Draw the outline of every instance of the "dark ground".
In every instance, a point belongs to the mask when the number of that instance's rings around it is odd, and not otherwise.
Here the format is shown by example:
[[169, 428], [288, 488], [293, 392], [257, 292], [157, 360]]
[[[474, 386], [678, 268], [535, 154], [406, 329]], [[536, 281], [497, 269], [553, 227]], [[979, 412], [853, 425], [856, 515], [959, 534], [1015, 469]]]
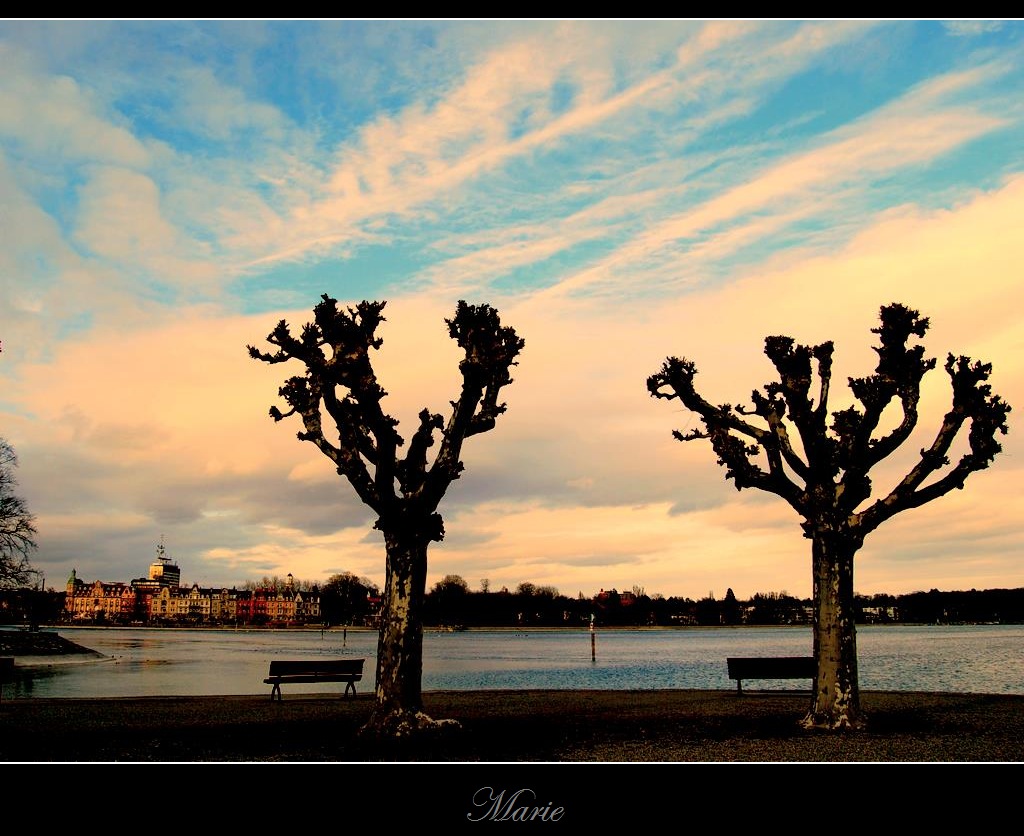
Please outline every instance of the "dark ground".
[[862, 704], [869, 717], [869, 729], [850, 734], [800, 730], [797, 722], [810, 701], [807, 693], [666, 690], [646, 691], [532, 691], [427, 692], [424, 709], [434, 718], [457, 718], [462, 728], [419, 743], [387, 746], [362, 741], [356, 734], [372, 708], [372, 695], [287, 695], [279, 703], [262, 696], [71, 699], [7, 699], [0, 703], [0, 762], [586, 762], [609, 763], [670, 762], [1024, 762], [1024, 696], [862, 692]]

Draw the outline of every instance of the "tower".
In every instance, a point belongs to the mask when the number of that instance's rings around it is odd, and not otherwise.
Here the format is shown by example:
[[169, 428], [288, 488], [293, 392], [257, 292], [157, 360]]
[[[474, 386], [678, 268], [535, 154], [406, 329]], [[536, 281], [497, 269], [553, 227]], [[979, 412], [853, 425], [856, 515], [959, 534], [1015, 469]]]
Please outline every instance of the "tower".
[[180, 584], [180, 569], [166, 554], [162, 535], [157, 550], [156, 560], [149, 567], [149, 579], [158, 581], [161, 586], [167, 586], [177, 588]]

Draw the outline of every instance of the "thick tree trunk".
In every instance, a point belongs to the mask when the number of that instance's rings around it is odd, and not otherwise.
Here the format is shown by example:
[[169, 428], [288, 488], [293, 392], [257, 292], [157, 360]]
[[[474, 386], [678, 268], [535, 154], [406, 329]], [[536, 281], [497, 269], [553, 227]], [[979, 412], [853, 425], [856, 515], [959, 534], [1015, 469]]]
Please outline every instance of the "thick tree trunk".
[[813, 645], [817, 666], [812, 704], [802, 723], [805, 728], [854, 729], [864, 726], [865, 718], [860, 708], [854, 611], [853, 560], [857, 547], [847, 539], [828, 534], [815, 533], [812, 546], [813, 564], [814, 630]]
[[362, 732], [388, 738], [401, 738], [426, 730], [454, 724], [454, 721], [435, 721], [423, 713], [421, 691], [423, 651], [423, 627], [422, 623], [427, 564], [427, 541], [385, 532], [386, 556], [386, 576], [377, 651], [375, 708]]

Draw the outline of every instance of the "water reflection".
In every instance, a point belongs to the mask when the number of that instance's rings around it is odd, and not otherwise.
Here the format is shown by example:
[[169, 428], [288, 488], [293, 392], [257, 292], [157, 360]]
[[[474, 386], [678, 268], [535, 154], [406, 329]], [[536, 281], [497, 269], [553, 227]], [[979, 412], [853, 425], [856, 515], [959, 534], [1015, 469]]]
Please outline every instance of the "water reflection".
[[[593, 660], [587, 631], [426, 633], [423, 682], [425, 690], [554, 689], [734, 689], [736, 684], [726, 677], [726, 656], [760, 655], [771, 656], [811, 655], [810, 629], [745, 627], [598, 631]], [[105, 655], [100, 661], [60, 660], [55, 665], [17, 669], [16, 681], [5, 686], [4, 698], [270, 694], [264, 682], [271, 659], [365, 657], [367, 661], [359, 693], [373, 691], [377, 635], [370, 631], [270, 631], [60, 628], [57, 633]], [[1024, 694], [1023, 626], [963, 626], [866, 626], [858, 630], [860, 682], [863, 689]], [[324, 692], [325, 685], [294, 685], [292, 694]], [[758, 682], [757, 687], [800, 688], [800, 682]]]

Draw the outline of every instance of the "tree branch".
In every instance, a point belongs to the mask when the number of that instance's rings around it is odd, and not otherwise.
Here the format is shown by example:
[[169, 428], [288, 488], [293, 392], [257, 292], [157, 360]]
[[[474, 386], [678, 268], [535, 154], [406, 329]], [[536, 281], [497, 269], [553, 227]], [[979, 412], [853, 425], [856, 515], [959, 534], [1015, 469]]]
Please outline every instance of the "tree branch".
[[[795, 451], [790, 440], [788, 430], [784, 420], [785, 412], [785, 402], [769, 394], [767, 398], [755, 390], [752, 394], [752, 398], [755, 408], [753, 412], [763, 418], [768, 424], [773, 443], [769, 443], [767, 437], [761, 441], [771, 456], [773, 447], [777, 449], [791, 469], [802, 479], [806, 481], [808, 474], [808, 467]], [[748, 414], [738, 408], [741, 414]]]
[[425, 480], [423, 494], [427, 507], [435, 507], [451, 481], [458, 478], [464, 466], [459, 459], [463, 442], [466, 438], [493, 428], [498, 416], [506, 410], [505, 404], [498, 404], [497, 399], [502, 388], [512, 382], [509, 372], [525, 343], [512, 328], [501, 326], [497, 311], [487, 305], [469, 305], [460, 299], [454, 317], [446, 320], [450, 335], [465, 352], [459, 367], [464, 379], [459, 400], [451, 402], [452, 412], [443, 431], [438, 454]]
[[[395, 520], [417, 517], [421, 528], [440, 540], [444, 525], [433, 512], [447, 488], [463, 468], [458, 456], [465, 438], [492, 428], [506, 407], [497, 401], [501, 388], [511, 382], [509, 371], [524, 343], [511, 328], [501, 326], [496, 312], [487, 305], [470, 306], [460, 300], [453, 320], [447, 320], [449, 331], [466, 353], [460, 364], [464, 386], [446, 427], [441, 417], [424, 410], [404, 462], [397, 459], [397, 448], [405, 443], [396, 428], [398, 421], [384, 411], [381, 403], [387, 392], [379, 385], [370, 360], [369, 350], [379, 348], [383, 341], [376, 334], [386, 302], [362, 302], [354, 308], [341, 309], [335, 300], [324, 294], [314, 309], [314, 322], [305, 324], [300, 338], [296, 339], [282, 319], [266, 339], [279, 350], [270, 354], [248, 346], [250, 357], [273, 364], [296, 358], [306, 366], [306, 377], [291, 377], [278, 392], [290, 407], [288, 413], [271, 406], [270, 414], [277, 422], [298, 412], [306, 429], [297, 436], [316, 445], [351, 483], [363, 502], [379, 513], [378, 527], [392, 525]], [[321, 408], [334, 420], [338, 431], [337, 447], [326, 440], [322, 429]], [[434, 430], [441, 430], [441, 447], [433, 466], [427, 471], [427, 450], [434, 444]], [[339, 397], [339, 387], [347, 393]]]
[[[780, 380], [764, 387], [769, 396], [781, 395], [788, 409], [789, 418], [796, 427], [806, 459], [806, 469], [799, 472], [809, 486], [832, 483], [838, 471], [835, 442], [826, 434], [827, 401], [830, 384], [833, 347], [831, 343], [809, 346], [797, 344], [792, 338], [784, 336], [766, 337], [764, 351], [777, 370]], [[815, 408], [809, 394], [813, 380], [812, 359], [818, 364], [820, 404]]]
[[[967, 477], [972, 473], [986, 468], [1002, 448], [995, 438], [997, 433], [1005, 435], [1009, 430], [1005, 419], [1012, 409], [999, 396], [991, 394], [991, 388], [987, 381], [991, 372], [991, 365], [971, 361], [969, 357], [948, 355], [945, 367], [951, 381], [953, 393], [952, 409], [946, 413], [931, 446], [921, 451], [919, 462], [889, 494], [858, 515], [857, 524], [864, 533], [874, 530], [881, 522], [904, 510], [920, 506], [955, 489], [962, 489]], [[962, 456], [955, 466], [938, 480], [922, 488], [924, 481], [950, 463], [947, 452], [967, 421], [970, 425], [967, 439], [970, 452]]]
[[25, 500], [14, 492], [18, 483], [13, 472], [18, 463], [13, 447], [4, 439], [0, 438], [0, 588], [15, 588], [25, 586], [36, 571], [29, 562], [28, 555], [37, 549], [35, 519], [29, 511]]
[[413, 436], [405, 460], [399, 463], [397, 472], [399, 483], [404, 495], [408, 497], [420, 491], [426, 478], [427, 450], [434, 445], [434, 431], [443, 429], [444, 424], [442, 416], [431, 412], [425, 408], [419, 414], [420, 424]]
[[[868, 378], [850, 381], [851, 391], [865, 406], [864, 419], [854, 440], [857, 458], [863, 459], [866, 471], [892, 453], [907, 440], [917, 424], [921, 382], [925, 373], [936, 367], [934, 358], [924, 360], [922, 346], [906, 347], [911, 335], [922, 339], [929, 326], [929, 319], [920, 317], [917, 311], [898, 304], [891, 304], [880, 309], [881, 326], [871, 330], [880, 336], [880, 345], [873, 349], [880, 355], [875, 375]], [[870, 439], [884, 410], [894, 397], [899, 397], [903, 414], [900, 425], [885, 437], [875, 440]]]
[[[718, 463], [727, 468], [726, 477], [734, 480], [737, 489], [756, 487], [778, 495], [797, 507], [802, 500], [802, 490], [786, 474], [782, 464], [784, 447], [789, 443], [783, 428], [765, 430], [740, 419], [730, 405], [713, 406], [696, 392], [693, 381], [697, 369], [691, 361], [670, 356], [665, 362], [660, 372], [648, 378], [647, 387], [653, 397], [665, 399], [679, 399], [687, 408], [701, 416], [707, 432], [673, 433], [681, 441], [709, 438], [718, 457]], [[774, 398], [774, 393], [769, 390], [769, 398], [755, 394], [755, 413], [768, 420], [768, 413], [775, 413], [783, 407]], [[760, 453], [762, 448], [766, 453], [769, 469], [766, 473], [750, 460]], [[790, 446], [785, 458], [794, 461], [799, 472], [807, 470]], [[751, 446], [731, 433], [735, 431], [757, 442]], [[780, 425], [782, 416], [775, 414]]]

